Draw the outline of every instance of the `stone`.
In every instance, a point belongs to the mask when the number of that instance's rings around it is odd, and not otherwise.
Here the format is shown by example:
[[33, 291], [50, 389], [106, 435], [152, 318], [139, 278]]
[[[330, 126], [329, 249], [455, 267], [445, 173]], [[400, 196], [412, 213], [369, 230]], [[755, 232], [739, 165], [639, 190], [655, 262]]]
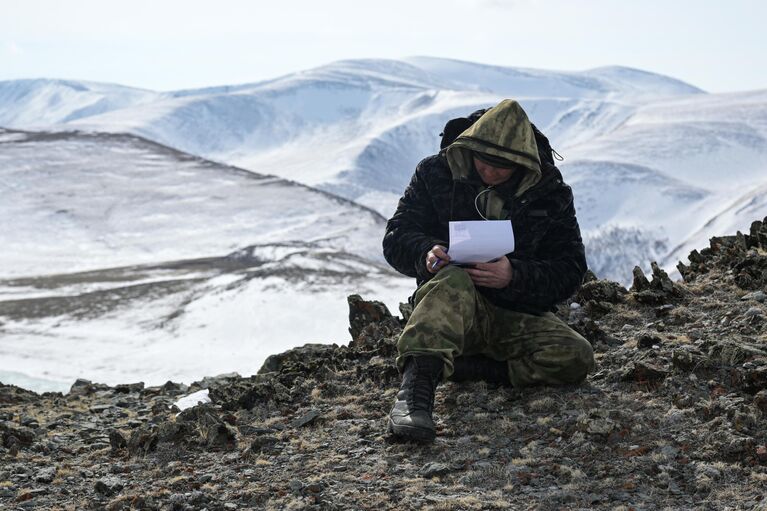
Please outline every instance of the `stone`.
[[119, 492], [124, 488], [124, 483], [119, 479], [115, 477], [105, 477], [97, 480], [94, 486], [95, 491], [100, 494], [108, 497], [114, 495]]
[[69, 391], [69, 395], [75, 396], [76, 395], [86, 395], [92, 393], [95, 389], [95, 388], [90, 380], [82, 379], [78, 378], [72, 385]]
[[654, 346], [659, 346], [663, 343], [660, 337], [654, 334], [648, 332], [644, 332], [637, 340], [637, 348], [644, 349], [648, 349]]
[[119, 384], [114, 387], [114, 393], [124, 393], [129, 394], [127, 393], [141, 392], [144, 388], [145, 385], [144, 382], [136, 382], [138, 383], [126, 384]]
[[753, 300], [762, 303], [767, 299], [767, 294], [763, 291], [760, 290], [747, 294], [741, 297], [741, 300], [746, 301]]
[[436, 462], [429, 462], [422, 467], [419, 471], [419, 474], [421, 477], [428, 478], [445, 475], [451, 471], [451, 468], [447, 464]]
[[668, 371], [656, 365], [640, 361], [635, 362], [630, 362], [621, 372], [621, 380], [626, 381], [647, 382], [662, 379], [668, 375]]
[[290, 422], [291, 427], [295, 428], [299, 428], [307, 425], [315, 421], [321, 414], [320, 410], [313, 409], [299, 417]]
[[113, 451], [116, 451], [127, 447], [127, 440], [123, 434], [116, 430], [112, 430], [109, 434], [110, 445]]
[[45, 467], [37, 472], [34, 477], [35, 481], [43, 483], [51, 483], [54, 479], [56, 475], [57, 469], [54, 467]]
[[633, 282], [631, 287], [631, 291], [635, 292], [639, 292], [647, 290], [650, 288], [650, 283], [642, 270], [639, 266], [635, 266], [632, 271], [633, 277]]
[[36, 437], [35, 430], [22, 426], [18, 426], [8, 421], [4, 421], [0, 423], [0, 444], [5, 447], [9, 447], [13, 444], [17, 444], [23, 446], [31, 446]]

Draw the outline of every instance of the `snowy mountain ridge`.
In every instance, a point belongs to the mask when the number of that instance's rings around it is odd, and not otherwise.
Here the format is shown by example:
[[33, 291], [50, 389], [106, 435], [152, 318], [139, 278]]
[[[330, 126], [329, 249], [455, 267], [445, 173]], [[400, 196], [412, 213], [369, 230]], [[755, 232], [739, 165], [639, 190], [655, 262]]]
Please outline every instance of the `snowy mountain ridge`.
[[[689, 246], [697, 243], [714, 216], [722, 219], [732, 196], [744, 188], [760, 188], [767, 163], [767, 91], [710, 95], [677, 79], [616, 65], [577, 72], [505, 67], [429, 57], [412, 57], [400, 60], [363, 59], [342, 61], [256, 83], [167, 92], [154, 92], [109, 85], [63, 81], [0, 81], [0, 126], [19, 127], [46, 125], [46, 129], [75, 129], [98, 132], [130, 132], [189, 153], [251, 170], [294, 180], [371, 207], [386, 217], [390, 215], [417, 162], [438, 149], [438, 134], [447, 119], [492, 105], [504, 97], [516, 97], [566, 160], [559, 166], [573, 189], [585, 239], [604, 239], [605, 233], [642, 232], [640, 244], [624, 253], [627, 259], [620, 264], [597, 263], [598, 253], [589, 258], [602, 275], [626, 281], [628, 262], [647, 265], [646, 256], [652, 253], [669, 267], [678, 253], [656, 251], [658, 246]], [[727, 232], [748, 227], [740, 224], [760, 212], [758, 207], [722, 226]]]

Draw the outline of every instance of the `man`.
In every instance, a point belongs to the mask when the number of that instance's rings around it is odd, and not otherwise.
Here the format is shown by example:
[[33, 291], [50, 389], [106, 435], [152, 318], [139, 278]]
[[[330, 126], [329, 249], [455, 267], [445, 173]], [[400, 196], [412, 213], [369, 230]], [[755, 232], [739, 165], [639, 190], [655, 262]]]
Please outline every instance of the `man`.
[[[414, 308], [398, 342], [397, 365], [404, 377], [388, 422], [391, 433], [407, 439], [430, 441], [436, 437], [432, 416], [435, 388], [441, 379], [465, 380], [479, 378], [520, 387], [538, 384], [569, 384], [581, 382], [594, 365], [591, 344], [551, 313], [555, 305], [572, 295], [581, 283], [587, 267], [570, 187], [564, 184], [558, 168], [540, 157], [533, 128], [518, 102], [507, 99], [487, 111], [449, 146], [420, 162], [393, 216], [388, 222], [383, 244], [385, 258], [397, 271], [417, 279], [418, 288], [414, 296]], [[515, 251], [497, 260], [464, 268], [450, 265], [448, 221], [511, 219], [515, 238]]]

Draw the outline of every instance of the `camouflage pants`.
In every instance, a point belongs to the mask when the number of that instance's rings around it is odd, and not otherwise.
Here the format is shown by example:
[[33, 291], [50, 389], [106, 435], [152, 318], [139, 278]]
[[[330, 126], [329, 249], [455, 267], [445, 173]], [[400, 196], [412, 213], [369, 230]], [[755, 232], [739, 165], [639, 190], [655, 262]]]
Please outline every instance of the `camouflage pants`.
[[549, 312], [539, 316], [512, 311], [495, 306], [477, 291], [468, 274], [462, 268], [447, 266], [416, 292], [414, 310], [399, 339], [397, 365], [402, 372], [405, 357], [413, 355], [438, 355], [445, 361], [444, 379], [453, 374], [453, 358], [463, 354], [484, 354], [496, 360], [507, 361], [510, 379], [515, 388], [538, 384], [565, 384], [581, 382], [594, 366], [593, 352], [590, 343], [553, 314]]

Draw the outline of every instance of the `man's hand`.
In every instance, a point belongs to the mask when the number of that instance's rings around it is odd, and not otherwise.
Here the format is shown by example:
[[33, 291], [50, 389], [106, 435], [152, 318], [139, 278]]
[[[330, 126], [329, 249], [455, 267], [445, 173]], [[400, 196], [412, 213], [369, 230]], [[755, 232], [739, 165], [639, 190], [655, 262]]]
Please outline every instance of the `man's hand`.
[[440, 245], [436, 245], [427, 253], [426, 260], [426, 268], [430, 273], [435, 274], [441, 269], [449, 263], [450, 258], [446, 251], [446, 247]]
[[507, 257], [505, 255], [496, 261], [487, 263], [476, 263], [473, 268], [467, 268], [466, 271], [470, 276], [475, 285], [484, 287], [500, 289], [506, 287], [511, 282], [513, 272], [511, 264]]

